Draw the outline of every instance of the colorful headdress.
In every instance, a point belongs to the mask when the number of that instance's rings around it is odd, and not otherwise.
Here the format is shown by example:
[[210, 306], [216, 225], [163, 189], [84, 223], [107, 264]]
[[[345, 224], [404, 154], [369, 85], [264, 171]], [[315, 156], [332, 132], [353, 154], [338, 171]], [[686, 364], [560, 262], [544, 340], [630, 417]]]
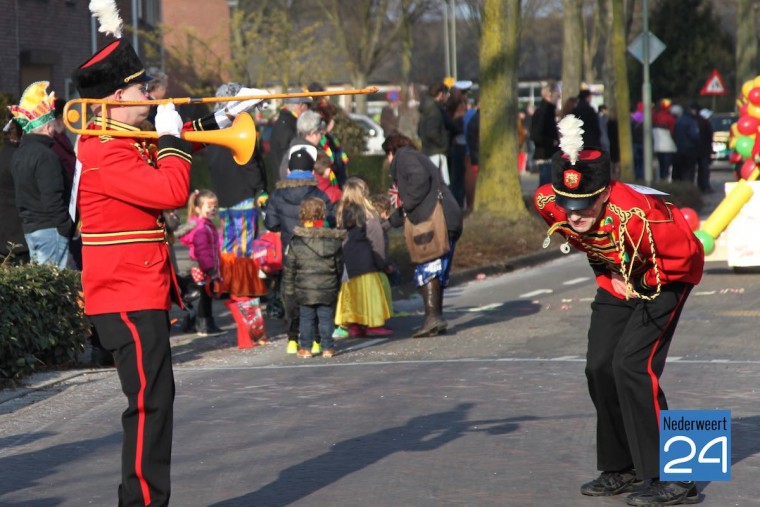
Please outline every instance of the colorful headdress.
[[47, 93], [49, 82], [45, 81], [39, 81], [28, 86], [22, 95], [19, 105], [8, 106], [15, 119], [22, 127], [25, 132], [28, 133], [39, 127], [51, 122], [55, 119], [55, 107], [54, 109], [55, 96], [55, 92]]

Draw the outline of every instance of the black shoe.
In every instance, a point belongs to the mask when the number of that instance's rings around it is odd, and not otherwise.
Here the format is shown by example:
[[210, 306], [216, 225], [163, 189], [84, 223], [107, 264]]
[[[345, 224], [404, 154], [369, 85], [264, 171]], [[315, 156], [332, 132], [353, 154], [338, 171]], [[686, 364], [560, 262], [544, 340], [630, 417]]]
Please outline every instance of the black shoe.
[[214, 336], [224, 334], [226, 333], [226, 331], [216, 326], [213, 318], [197, 318], [196, 332], [200, 336]]
[[589, 496], [613, 496], [624, 492], [637, 485], [641, 484], [641, 481], [637, 481], [635, 472], [632, 470], [621, 472], [602, 472], [599, 477], [594, 480], [582, 485], [580, 489], [581, 494]]
[[699, 499], [699, 495], [695, 482], [689, 482], [665, 481], [653, 480], [649, 486], [641, 490], [629, 495], [626, 499], [628, 505], [639, 507], [655, 507], [697, 503]]

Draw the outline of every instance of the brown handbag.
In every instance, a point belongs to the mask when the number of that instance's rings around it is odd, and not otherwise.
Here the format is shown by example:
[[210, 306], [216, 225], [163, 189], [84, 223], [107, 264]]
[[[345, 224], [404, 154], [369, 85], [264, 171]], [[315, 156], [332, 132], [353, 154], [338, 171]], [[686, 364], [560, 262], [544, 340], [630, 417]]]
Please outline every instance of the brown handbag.
[[450, 251], [450, 245], [447, 226], [443, 209], [441, 192], [439, 192], [433, 211], [429, 217], [417, 224], [412, 224], [407, 215], [404, 226], [404, 233], [407, 246], [412, 262], [420, 264], [442, 257]]

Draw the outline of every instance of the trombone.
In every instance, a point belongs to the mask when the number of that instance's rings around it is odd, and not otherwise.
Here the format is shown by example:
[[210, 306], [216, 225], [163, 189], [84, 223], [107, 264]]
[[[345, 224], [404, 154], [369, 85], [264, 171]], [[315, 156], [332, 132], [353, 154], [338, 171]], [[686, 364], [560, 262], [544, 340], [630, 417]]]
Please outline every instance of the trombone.
[[[69, 100], [64, 106], [63, 119], [65, 126], [72, 132], [79, 135], [96, 136], [107, 135], [111, 137], [146, 138], [155, 139], [159, 137], [157, 131], [116, 131], [107, 129], [107, 107], [148, 106], [171, 103], [177, 105], [202, 104], [265, 99], [282, 99], [287, 98], [369, 94], [378, 92], [378, 87], [369, 87], [361, 89], [334, 91], [287, 93], [260, 95], [217, 97], [192, 97], [157, 99], [141, 101], [119, 101], [83, 98]], [[239, 164], [246, 164], [253, 155], [256, 142], [256, 125], [250, 114], [238, 114], [230, 128], [207, 131], [182, 131], [180, 137], [190, 142], [225, 146], [232, 151], [234, 160]], [[102, 128], [87, 128], [87, 106], [101, 105]]]

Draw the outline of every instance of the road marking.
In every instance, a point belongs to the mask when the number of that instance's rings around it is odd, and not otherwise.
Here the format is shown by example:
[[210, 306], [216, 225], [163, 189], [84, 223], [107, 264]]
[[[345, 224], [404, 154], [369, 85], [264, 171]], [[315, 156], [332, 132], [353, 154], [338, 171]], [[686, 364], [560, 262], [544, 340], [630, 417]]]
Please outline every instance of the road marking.
[[504, 304], [502, 303], [494, 303], [492, 304], [486, 305], [479, 307], [465, 309], [465, 311], [470, 312], [479, 312], [491, 310], [499, 308]]
[[530, 298], [538, 295], [545, 294], [552, 294], [554, 290], [548, 289], [539, 289], [534, 291], [526, 293], [525, 293], [517, 297], [524, 298]]
[[[552, 362], [583, 363], [587, 360], [578, 356], [567, 356], [567, 358], [551, 358], [547, 357], [541, 358], [520, 358], [516, 357], [506, 358], [472, 358], [425, 360], [372, 361], [350, 362], [339, 362], [335, 361], [323, 362], [317, 360], [307, 363], [253, 366], [235, 366], [231, 367], [217, 366], [206, 367], [194, 366], [186, 367], [178, 366], [174, 368], [175, 372], [179, 370], [184, 371], [208, 371], [261, 370], [304, 368], [379, 366], [429, 364], [462, 363], [541, 363]], [[760, 365], [760, 360], [741, 360], [719, 359], [691, 360], [678, 358], [677, 362], [681, 365], [737, 364], [742, 365]], [[358, 347], [363, 348], [371, 344], [368, 342]], [[371, 341], [387, 341], [385, 339]], [[342, 352], [352, 349], [343, 349]]]
[[585, 277], [581, 277], [573, 279], [563, 282], [563, 285], [573, 285], [581, 283], [586, 281], [590, 279], [591, 278]]

